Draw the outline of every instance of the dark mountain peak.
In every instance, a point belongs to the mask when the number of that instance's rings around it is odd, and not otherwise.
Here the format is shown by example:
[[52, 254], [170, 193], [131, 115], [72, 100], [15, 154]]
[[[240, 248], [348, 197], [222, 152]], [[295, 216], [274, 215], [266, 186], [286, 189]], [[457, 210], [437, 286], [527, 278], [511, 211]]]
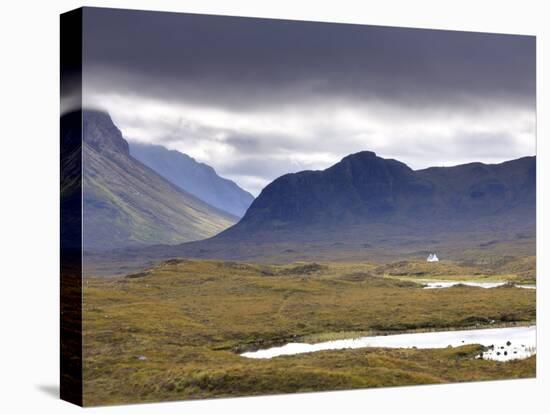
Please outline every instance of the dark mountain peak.
[[350, 154], [346, 156], [341, 160], [343, 161], [368, 161], [373, 159], [374, 158], [378, 158], [375, 152], [371, 151], [368, 151], [364, 150], [366, 151], [361, 151], [356, 153]]
[[388, 159], [377, 156], [375, 152], [369, 151], [362, 151], [357, 153], [351, 154], [343, 158], [340, 162], [329, 168], [330, 169], [337, 169], [348, 168], [355, 172], [372, 174], [377, 172], [392, 175], [406, 175], [412, 172], [412, 169], [405, 164], [394, 159]]
[[363, 229], [367, 232], [373, 226], [402, 225], [443, 229], [449, 223], [460, 223], [465, 226], [495, 217], [517, 218], [521, 216], [526, 223], [533, 220], [534, 198], [534, 172], [535, 158], [524, 158], [499, 164], [472, 163], [460, 166], [436, 168], [414, 171], [405, 164], [393, 159], [385, 159], [368, 150], [344, 157], [340, 162], [322, 171], [307, 171], [281, 176], [265, 188], [238, 224], [224, 232], [222, 237], [254, 237], [258, 234], [280, 233], [292, 238], [310, 231], [316, 234], [321, 234], [332, 229]]
[[238, 227], [259, 227], [266, 228], [273, 226], [280, 228], [287, 226], [335, 225], [344, 222], [352, 222], [376, 219], [383, 219], [393, 212], [399, 205], [400, 199], [412, 193], [427, 195], [432, 191], [431, 185], [414, 176], [414, 172], [406, 165], [396, 160], [381, 158], [369, 150], [346, 156], [338, 163], [322, 171], [304, 171], [297, 173], [283, 175], [263, 189], [260, 195], [251, 205]]
[[97, 151], [105, 154], [120, 153], [124, 155], [129, 155], [129, 147], [127, 142], [123, 137], [121, 131], [116, 127], [108, 113], [96, 110], [82, 110], [83, 136], [84, 142]]

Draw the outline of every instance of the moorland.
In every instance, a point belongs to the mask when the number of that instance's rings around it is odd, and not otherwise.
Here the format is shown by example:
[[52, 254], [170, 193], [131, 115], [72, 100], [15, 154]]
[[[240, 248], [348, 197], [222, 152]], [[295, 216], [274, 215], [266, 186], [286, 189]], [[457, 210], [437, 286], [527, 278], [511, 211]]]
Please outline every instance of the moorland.
[[[228, 261], [172, 259], [141, 272], [115, 277], [90, 277], [86, 279], [83, 298], [84, 404], [93, 405], [344, 389], [534, 377], [537, 357], [503, 363], [477, 358], [484, 348], [480, 344], [442, 349], [397, 349], [369, 348], [319, 352], [261, 360], [243, 358], [240, 353], [289, 342], [315, 342], [376, 334], [526, 325], [536, 321], [535, 290], [519, 289], [514, 284], [535, 284], [534, 257], [508, 258], [475, 264], [445, 261], [434, 263], [407, 261], [382, 264], [364, 262], [301, 262], [283, 265], [273, 265]], [[498, 288], [486, 289], [461, 285], [446, 289], [424, 289], [421, 280], [500, 280], [510, 282]]]

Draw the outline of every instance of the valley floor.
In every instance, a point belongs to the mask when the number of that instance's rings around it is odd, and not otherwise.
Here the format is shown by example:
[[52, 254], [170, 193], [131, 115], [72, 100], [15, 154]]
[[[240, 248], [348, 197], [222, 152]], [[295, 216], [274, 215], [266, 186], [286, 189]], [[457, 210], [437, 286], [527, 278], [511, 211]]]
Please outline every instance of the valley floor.
[[260, 360], [241, 357], [240, 353], [296, 341], [315, 342], [377, 334], [535, 324], [536, 317], [536, 290], [515, 288], [511, 283], [491, 289], [459, 285], [443, 289], [424, 289], [419, 280], [498, 280], [521, 284], [534, 284], [534, 258], [519, 258], [497, 269], [444, 263], [433, 264], [405, 262], [382, 265], [367, 263], [299, 263], [281, 266], [198, 260], [169, 260], [144, 272], [112, 278], [88, 278], [84, 290], [84, 404], [93, 405], [344, 389], [535, 377], [536, 356], [506, 363], [475, 358], [484, 350], [480, 344], [440, 349], [403, 349], [369, 348], [326, 351]]

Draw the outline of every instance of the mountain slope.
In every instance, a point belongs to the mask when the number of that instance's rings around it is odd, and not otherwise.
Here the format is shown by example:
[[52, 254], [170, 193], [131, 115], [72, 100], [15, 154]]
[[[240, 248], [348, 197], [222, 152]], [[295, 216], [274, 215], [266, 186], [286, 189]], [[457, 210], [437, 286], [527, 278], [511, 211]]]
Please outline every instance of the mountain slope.
[[130, 154], [137, 159], [177, 186], [209, 204], [238, 217], [242, 217], [255, 198], [232, 181], [218, 176], [213, 168], [203, 163], [198, 162], [187, 155], [174, 150], [169, 150], [161, 146], [130, 142]]
[[[236, 218], [209, 205], [173, 185], [155, 172], [130, 156], [128, 144], [107, 113], [95, 111], [83, 111], [83, 216], [84, 249], [109, 249], [115, 247], [137, 246], [162, 243], [172, 244], [202, 239], [215, 235], [235, 222]], [[68, 114], [67, 116], [78, 116], [78, 114]]]

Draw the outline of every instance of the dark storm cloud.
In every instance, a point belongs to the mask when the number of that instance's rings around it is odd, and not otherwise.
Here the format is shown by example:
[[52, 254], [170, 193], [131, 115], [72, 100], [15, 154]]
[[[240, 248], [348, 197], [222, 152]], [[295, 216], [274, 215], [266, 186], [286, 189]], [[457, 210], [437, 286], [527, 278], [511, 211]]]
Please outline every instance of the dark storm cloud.
[[525, 36], [460, 32], [169, 13], [86, 8], [84, 13], [83, 98], [85, 105], [108, 111], [127, 139], [162, 145], [188, 154], [214, 167], [217, 172], [257, 195], [268, 182], [287, 172], [326, 168], [350, 153], [371, 149], [386, 158], [397, 158], [415, 169], [438, 165], [454, 165], [471, 161], [497, 162], [535, 153], [535, 37]]
[[471, 105], [479, 101], [505, 100], [511, 104], [533, 106], [535, 93], [535, 39], [529, 36], [475, 33], [367, 26], [170, 13], [87, 8], [84, 14], [84, 62], [89, 81], [97, 88], [142, 94], [166, 100], [181, 100], [236, 109], [247, 109], [291, 103], [297, 100], [316, 100], [329, 96], [342, 99], [394, 101], [432, 106], [442, 104]]

